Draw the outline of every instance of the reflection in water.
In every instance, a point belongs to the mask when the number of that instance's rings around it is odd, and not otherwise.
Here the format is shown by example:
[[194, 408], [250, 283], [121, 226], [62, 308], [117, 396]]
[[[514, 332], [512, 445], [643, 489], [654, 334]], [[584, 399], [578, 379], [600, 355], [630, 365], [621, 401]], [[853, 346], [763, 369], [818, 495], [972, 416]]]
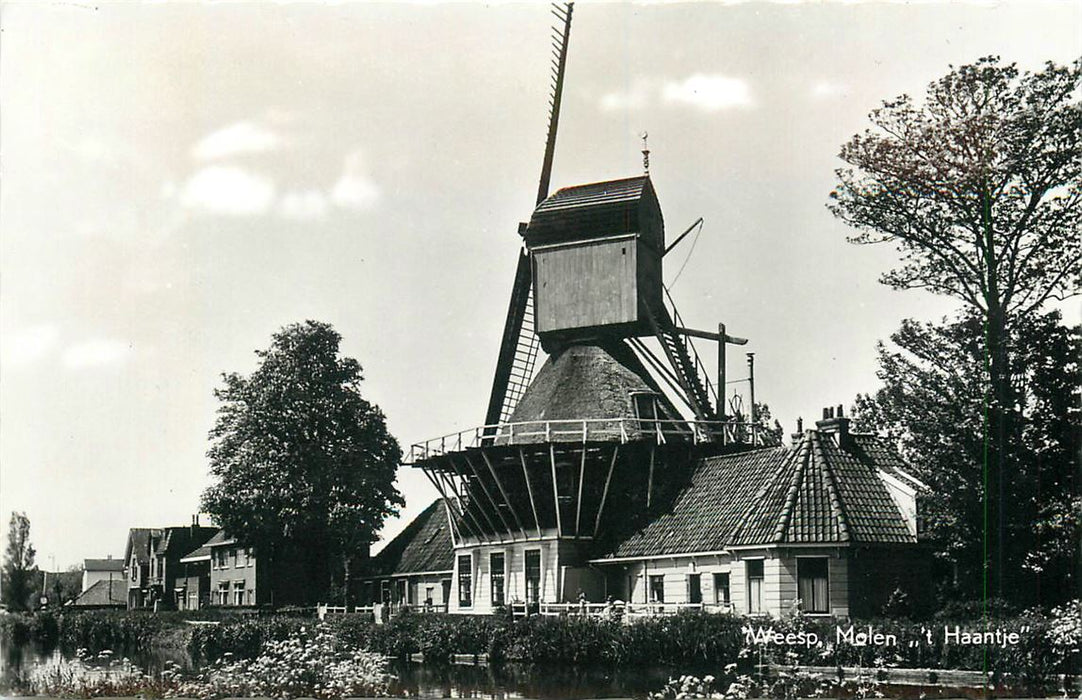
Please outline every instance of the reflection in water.
[[540, 698], [565, 699], [628, 697], [645, 697], [649, 692], [659, 690], [672, 674], [671, 670], [656, 667], [624, 669], [542, 666], [519, 664], [508, 664], [490, 667], [457, 665], [453, 666], [401, 663], [395, 665], [394, 671], [399, 680], [391, 685], [391, 694], [425, 698], [465, 697], [472, 698]]
[[[616, 669], [507, 664], [498, 666], [435, 665], [401, 662], [391, 668], [397, 679], [391, 684], [390, 695], [424, 698], [506, 698], [569, 699], [628, 697], [643, 698], [662, 687], [673, 671], [658, 667], [646, 668]], [[0, 693], [22, 690], [33, 669], [44, 667], [76, 668], [74, 651], [42, 648], [31, 643], [19, 644], [0, 640]], [[195, 670], [189, 657], [183, 651], [150, 649], [126, 654], [132, 663], [143, 671], [155, 675], [159, 674], [167, 662], [177, 663], [188, 672]], [[89, 664], [99, 663], [104, 669], [111, 658], [107, 656]]]

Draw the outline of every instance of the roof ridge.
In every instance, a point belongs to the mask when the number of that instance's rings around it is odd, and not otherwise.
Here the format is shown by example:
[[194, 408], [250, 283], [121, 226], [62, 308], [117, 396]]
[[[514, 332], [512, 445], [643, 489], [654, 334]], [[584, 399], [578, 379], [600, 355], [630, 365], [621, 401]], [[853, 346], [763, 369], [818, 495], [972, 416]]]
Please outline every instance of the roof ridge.
[[851, 540], [848, 524], [848, 520], [840, 493], [835, 482], [836, 477], [827, 459], [821, 443], [821, 438], [818, 433], [813, 431], [813, 453], [821, 463], [821, 467], [826, 477], [824, 481], [828, 493], [832, 513], [837, 519], [839, 527], [841, 540], [846, 541]]
[[792, 519], [792, 513], [795, 506], [809, 458], [809, 451], [807, 442], [803, 441], [796, 457], [798, 461], [793, 473], [785, 499], [774, 534], [772, 541], [779, 542], [784, 540]]
[[[759, 509], [761, 502], [772, 487], [790, 460], [798, 453], [794, 450], [789, 452], [777, 471], [765, 480], [753, 496], [749, 499], [748, 504], [743, 511], [739, 520], [739, 524], [734, 530], [730, 538], [734, 543], [740, 541], [750, 521], [752, 514]], [[723, 458], [728, 455], [718, 455]]]

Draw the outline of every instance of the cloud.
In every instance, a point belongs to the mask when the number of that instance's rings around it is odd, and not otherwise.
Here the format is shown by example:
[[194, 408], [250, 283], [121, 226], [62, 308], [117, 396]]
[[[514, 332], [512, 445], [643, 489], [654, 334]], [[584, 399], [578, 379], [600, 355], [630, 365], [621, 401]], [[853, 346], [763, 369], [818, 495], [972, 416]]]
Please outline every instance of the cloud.
[[644, 108], [649, 101], [652, 86], [646, 80], [639, 80], [626, 89], [614, 91], [604, 94], [599, 101], [599, 105], [602, 111], [620, 111]]
[[324, 193], [318, 190], [306, 190], [285, 192], [278, 205], [278, 213], [286, 218], [301, 220], [316, 220], [325, 217], [329, 208], [329, 204]]
[[666, 102], [684, 103], [706, 111], [716, 111], [733, 107], [750, 107], [754, 104], [748, 84], [743, 80], [720, 75], [711, 75], [695, 74], [680, 82], [670, 82], [663, 87], [662, 96]]
[[9, 331], [4, 334], [4, 340], [0, 354], [3, 364], [7, 367], [13, 367], [29, 365], [44, 356], [54, 347], [59, 336], [59, 329], [53, 324], [42, 324], [15, 331]]
[[201, 169], [189, 179], [180, 192], [180, 203], [186, 207], [205, 210], [212, 213], [237, 216], [260, 214], [266, 212], [272, 203], [275, 195], [275, 184], [267, 178], [254, 174], [240, 167], [216, 165]]
[[367, 210], [372, 208], [380, 198], [381, 192], [378, 186], [367, 173], [363, 159], [363, 154], [359, 151], [353, 151], [345, 160], [342, 174], [331, 190], [330, 198], [335, 205], [341, 208], [359, 210]]
[[836, 97], [848, 94], [849, 86], [841, 83], [835, 83], [828, 81], [822, 81], [815, 84], [811, 89], [811, 93], [814, 98], [829, 98]]
[[81, 369], [119, 364], [127, 360], [132, 351], [132, 347], [128, 344], [121, 341], [105, 339], [94, 339], [73, 345], [66, 349], [62, 357], [62, 364], [69, 369]]
[[266, 128], [250, 122], [239, 122], [209, 134], [193, 148], [192, 156], [198, 160], [211, 160], [249, 153], [260, 153], [273, 150], [281, 146], [281, 140], [277, 134]]

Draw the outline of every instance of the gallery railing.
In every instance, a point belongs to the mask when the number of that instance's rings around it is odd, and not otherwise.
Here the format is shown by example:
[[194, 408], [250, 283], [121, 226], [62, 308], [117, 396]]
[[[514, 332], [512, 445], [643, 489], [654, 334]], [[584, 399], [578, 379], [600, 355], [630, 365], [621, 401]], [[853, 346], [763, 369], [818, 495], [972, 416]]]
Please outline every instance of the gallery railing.
[[584, 442], [601, 441], [625, 443], [642, 441], [662, 444], [670, 442], [717, 443], [754, 442], [752, 438], [761, 431], [762, 426], [742, 421], [697, 421], [621, 418], [598, 418], [577, 420], [554, 420], [505, 423], [479, 426], [413, 444], [406, 458], [406, 463], [412, 464], [445, 454], [483, 446], [551, 442]]

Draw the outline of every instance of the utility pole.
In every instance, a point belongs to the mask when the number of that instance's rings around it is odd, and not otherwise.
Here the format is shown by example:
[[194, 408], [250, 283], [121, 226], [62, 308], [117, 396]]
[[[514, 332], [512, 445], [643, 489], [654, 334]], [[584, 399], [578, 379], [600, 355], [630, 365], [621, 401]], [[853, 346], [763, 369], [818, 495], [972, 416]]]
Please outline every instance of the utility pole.
[[749, 383], [749, 390], [750, 404], [749, 415], [751, 423], [752, 437], [752, 444], [757, 446], [757, 420], [755, 398], [754, 369], [754, 352], [746, 353], [749, 375], [748, 381]]

